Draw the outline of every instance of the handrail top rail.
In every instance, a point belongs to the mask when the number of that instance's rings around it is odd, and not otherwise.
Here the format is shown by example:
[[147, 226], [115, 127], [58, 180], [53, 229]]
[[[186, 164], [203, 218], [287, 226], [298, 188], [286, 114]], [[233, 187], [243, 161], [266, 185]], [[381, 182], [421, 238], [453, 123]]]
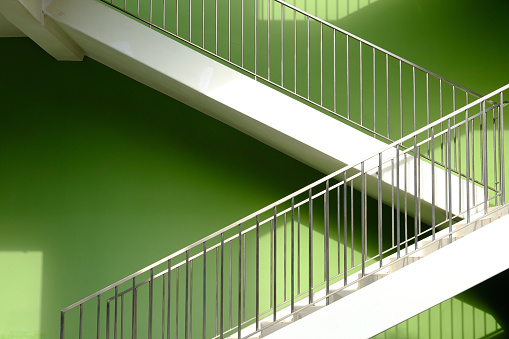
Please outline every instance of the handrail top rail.
[[482, 97], [467, 105], [466, 105], [439, 119], [390, 144], [384, 148], [371, 154], [370, 156], [364, 156], [363, 160], [355, 162], [353, 165], [346, 166], [312, 183], [285, 197], [280, 199], [269, 205], [213, 233], [208, 236], [197, 241], [165, 257], [150, 265], [145, 267], [130, 275], [120, 280], [61, 310], [64, 313], [75, 307], [88, 301], [110, 290], [116, 286], [118, 286], [178, 256], [224, 233], [257, 216], [274, 208], [282, 203], [291, 199], [307, 191], [312, 188], [329, 180], [349, 170], [353, 169], [365, 161], [385, 152], [423, 132], [450, 119], [458, 114], [463, 112], [479, 104], [500, 93], [509, 89], [509, 84], [506, 85]]
[[340, 32], [373, 48], [396, 59], [433, 76], [434, 77], [446, 82], [453, 86], [471, 94], [479, 98], [481, 97], [481, 95], [441, 76], [403, 58], [378, 46], [359, 37], [324, 20], [282, 0], [272, 0], [280, 3], [285, 6], [290, 8], [295, 11], [321, 23], [322, 24]]

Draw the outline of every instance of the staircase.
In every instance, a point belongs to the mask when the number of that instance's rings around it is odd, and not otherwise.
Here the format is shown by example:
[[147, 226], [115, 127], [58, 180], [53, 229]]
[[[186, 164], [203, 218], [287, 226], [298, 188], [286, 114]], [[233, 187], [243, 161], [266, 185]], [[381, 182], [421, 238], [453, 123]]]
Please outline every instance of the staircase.
[[[331, 174], [173, 254], [61, 310], [61, 339], [72, 337], [118, 338], [157, 337], [249, 338], [254, 337], [371, 337], [421, 312], [508, 268], [509, 262], [502, 253], [491, 253], [483, 237], [503, 239], [505, 206], [504, 110], [507, 85], [483, 97], [282, 1], [221, 1], [158, 1], [49, 1], [39, 11], [33, 3], [6, 0], [0, 6], [3, 15], [58, 59], [79, 60], [86, 54], [140, 81], [221, 120], [326, 173]], [[405, 292], [395, 297], [389, 291], [397, 286], [403, 291], [418, 274], [422, 284], [441, 266], [452, 276], [438, 286], [432, 281], [425, 286], [430, 295], [404, 308]], [[473, 245], [481, 251], [469, 261], [497, 257], [490, 270], [477, 269], [475, 274], [466, 274], [462, 264]], [[358, 323], [368, 313], [366, 309], [382, 312], [369, 326]]]

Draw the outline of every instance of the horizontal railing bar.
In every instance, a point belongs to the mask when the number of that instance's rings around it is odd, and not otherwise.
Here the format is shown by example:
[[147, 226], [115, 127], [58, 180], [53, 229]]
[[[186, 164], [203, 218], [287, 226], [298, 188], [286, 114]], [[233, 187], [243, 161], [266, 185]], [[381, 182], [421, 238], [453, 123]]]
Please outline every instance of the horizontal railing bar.
[[509, 89], [509, 84], [500, 88], [473, 102], [424, 127], [423, 127], [401, 139], [392, 143], [382, 150], [374, 153], [370, 156], [365, 158], [361, 161], [357, 162], [353, 165], [349, 165], [338, 170], [324, 177], [285, 197], [280, 199], [273, 203], [223, 228], [200, 240], [132, 274], [69, 306], [61, 310], [65, 312], [117, 286], [173, 258], [178, 256], [195, 247], [239, 225], [261, 214], [270, 210], [284, 202], [305, 192], [312, 188], [349, 170], [354, 169], [367, 159], [371, 159], [379, 154], [389, 150], [402, 143], [426, 131], [432, 127], [436, 126], [464, 111], [485, 101], [486, 99], [506, 90]]
[[[425, 248], [434, 244], [437, 242], [442, 240], [470, 225], [493, 213], [495, 213], [503, 208], [503, 206], [492, 211], [487, 214], [483, 215], [458, 229], [448, 233], [434, 240], [427, 244], [420, 247], [416, 250], [414, 250], [392, 262], [385, 265], [363, 276], [363, 278], [377, 273], [400, 261], [401, 261], [410, 256], [421, 251]], [[334, 294], [338, 293], [343, 290], [357, 283], [361, 279], [357, 279], [340, 288], [336, 291], [327, 295], [308, 304], [304, 306], [299, 310], [279, 318], [277, 322], [267, 325], [264, 329], [268, 328], [272, 326], [278, 322], [280, 322], [294, 315], [295, 314], [315, 305], [316, 304], [329, 298]], [[250, 337], [254, 335], [260, 331], [254, 331], [245, 337]]]
[[316, 16], [311, 14], [284, 1], [280, 0], [274, 0], [295, 11], [301, 14], [321, 23], [322, 24], [342, 33], [347, 36], [356, 40], [364, 44], [396, 59], [402, 62], [426, 73], [436, 78], [446, 82], [451, 85], [461, 90], [479, 98], [481, 97], [481, 95], [468, 89], [449, 80], [441, 76], [409, 61], [376, 45], [361, 38], [353, 34], [330, 23], [321, 19]]

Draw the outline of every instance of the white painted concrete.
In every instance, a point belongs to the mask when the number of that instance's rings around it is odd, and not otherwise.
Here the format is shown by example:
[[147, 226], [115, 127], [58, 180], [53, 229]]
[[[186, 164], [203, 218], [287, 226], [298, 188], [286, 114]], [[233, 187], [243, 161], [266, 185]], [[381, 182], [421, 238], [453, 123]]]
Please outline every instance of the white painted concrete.
[[509, 268], [509, 248], [506, 244], [506, 240], [509, 235], [509, 216], [505, 216], [400, 270], [353, 293], [268, 336], [269, 339], [286, 338], [369, 338], [482, 282]]
[[18, 31], [27, 36], [35, 42], [48, 53], [58, 60], [78, 61], [82, 60], [84, 55], [82, 50], [57, 27], [52, 20], [43, 15], [43, 4], [42, 0], [2, 0], [0, 3], [0, 13], [11, 25], [15, 26]]
[[[346, 165], [354, 164], [386, 146], [385, 144], [254, 80], [148, 28], [94, 0], [52, 0], [45, 9], [45, 15], [57, 22], [60, 29], [76, 43], [90, 57], [122, 73], [220, 120], [265, 143], [325, 173], [330, 173]], [[445, 195], [445, 171], [436, 170], [436, 195], [437, 217], [446, 206]], [[421, 196], [424, 201], [422, 217], [425, 222], [430, 222], [429, 204], [431, 200], [431, 186], [429, 180], [425, 179], [421, 187]], [[413, 215], [413, 159], [409, 156], [407, 160], [407, 170], [408, 214]], [[383, 169], [384, 192], [383, 201], [390, 204], [390, 164]], [[421, 161], [421, 178], [431, 178], [430, 165]], [[400, 188], [404, 188], [404, 160], [402, 156], [400, 164]], [[377, 196], [376, 184], [368, 184], [368, 195]], [[384, 153], [384, 159], [395, 155], [395, 149]], [[458, 181], [453, 181], [453, 194], [457, 194]], [[458, 213], [458, 204], [453, 204], [454, 212]], [[366, 166], [373, 162], [377, 165], [378, 159], [372, 159]], [[483, 194], [477, 194], [477, 203]]]
[[25, 34], [22, 32], [12, 24], [1, 14], [0, 15], [0, 37], [25, 37]]

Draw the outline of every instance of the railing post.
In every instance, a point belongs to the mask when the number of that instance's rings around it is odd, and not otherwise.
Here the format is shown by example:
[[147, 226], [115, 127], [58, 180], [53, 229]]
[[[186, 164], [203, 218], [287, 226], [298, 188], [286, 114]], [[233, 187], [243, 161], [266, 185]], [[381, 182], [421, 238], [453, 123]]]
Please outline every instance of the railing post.
[[504, 125], [504, 114], [503, 110], [504, 106], [504, 95], [503, 90], [500, 94], [500, 117], [499, 124], [501, 132], [500, 133], [500, 143], [499, 147], [501, 156], [500, 157], [501, 171], [500, 169], [501, 175], [501, 205], [505, 205], [505, 174], [504, 151], [504, 136], [505, 132]]
[[379, 160], [378, 169], [378, 225], [378, 239], [379, 259], [379, 266], [382, 267], [383, 244], [382, 239], [382, 203], [382, 154], [381, 151], [378, 155]]
[[361, 162], [361, 248], [361, 271], [363, 278], [365, 275], [365, 259], [366, 255], [365, 250], [365, 240], [366, 242], [365, 236], [366, 238], [365, 231], [365, 226], [366, 222], [365, 217], [365, 179], [364, 162]]
[[397, 258], [400, 258], [400, 204], [400, 174], [399, 176], [400, 168], [400, 160], [399, 162], [400, 154], [400, 147], [399, 143], [396, 147], [396, 184], [397, 204], [396, 215], [397, 221], [397, 225], [396, 229], [397, 233], [397, 239], [396, 243], [397, 247]]
[[257, 332], [259, 329], [259, 295], [260, 297], [259, 288], [259, 263], [260, 259], [259, 246], [259, 241], [260, 237], [259, 232], [259, 215], [257, 215], [256, 218], [256, 291], [255, 304], [256, 302], [255, 309], [255, 325]]
[[435, 159], [434, 140], [435, 136], [434, 135], [434, 126], [432, 126], [431, 129], [431, 174], [432, 196], [432, 240], [435, 240]]
[[65, 334], [65, 312], [63, 311], [61, 311], [60, 324], [60, 339], [66, 339], [64, 338]]
[[[326, 181], [325, 200], [325, 207], [324, 205], [325, 213], [325, 220], [324, 249], [324, 277], [326, 290], [325, 291], [327, 296], [329, 293], [329, 180]], [[329, 297], [326, 297], [326, 304], [329, 305]]]
[[294, 311], [294, 297], [295, 293], [294, 288], [295, 262], [294, 257], [295, 248], [294, 239], [294, 198], [292, 198], [291, 203], [291, 313], [295, 312]]
[[308, 302], [309, 304], [313, 303], [313, 273], [312, 275], [313, 269], [313, 208], [312, 193], [312, 189], [309, 189], [309, 245], [309, 253], [308, 257], [309, 263], [308, 265], [309, 269], [308, 279], [309, 287], [309, 298]]
[[482, 108], [482, 125], [483, 123], [482, 130], [483, 135], [482, 137], [483, 157], [482, 161], [483, 171], [484, 196], [484, 214], [487, 214], [488, 210], [488, 186], [487, 163], [487, 130], [486, 125], [487, 121], [486, 116], [487, 116], [486, 109], [486, 103], [487, 102], [483, 101]]

